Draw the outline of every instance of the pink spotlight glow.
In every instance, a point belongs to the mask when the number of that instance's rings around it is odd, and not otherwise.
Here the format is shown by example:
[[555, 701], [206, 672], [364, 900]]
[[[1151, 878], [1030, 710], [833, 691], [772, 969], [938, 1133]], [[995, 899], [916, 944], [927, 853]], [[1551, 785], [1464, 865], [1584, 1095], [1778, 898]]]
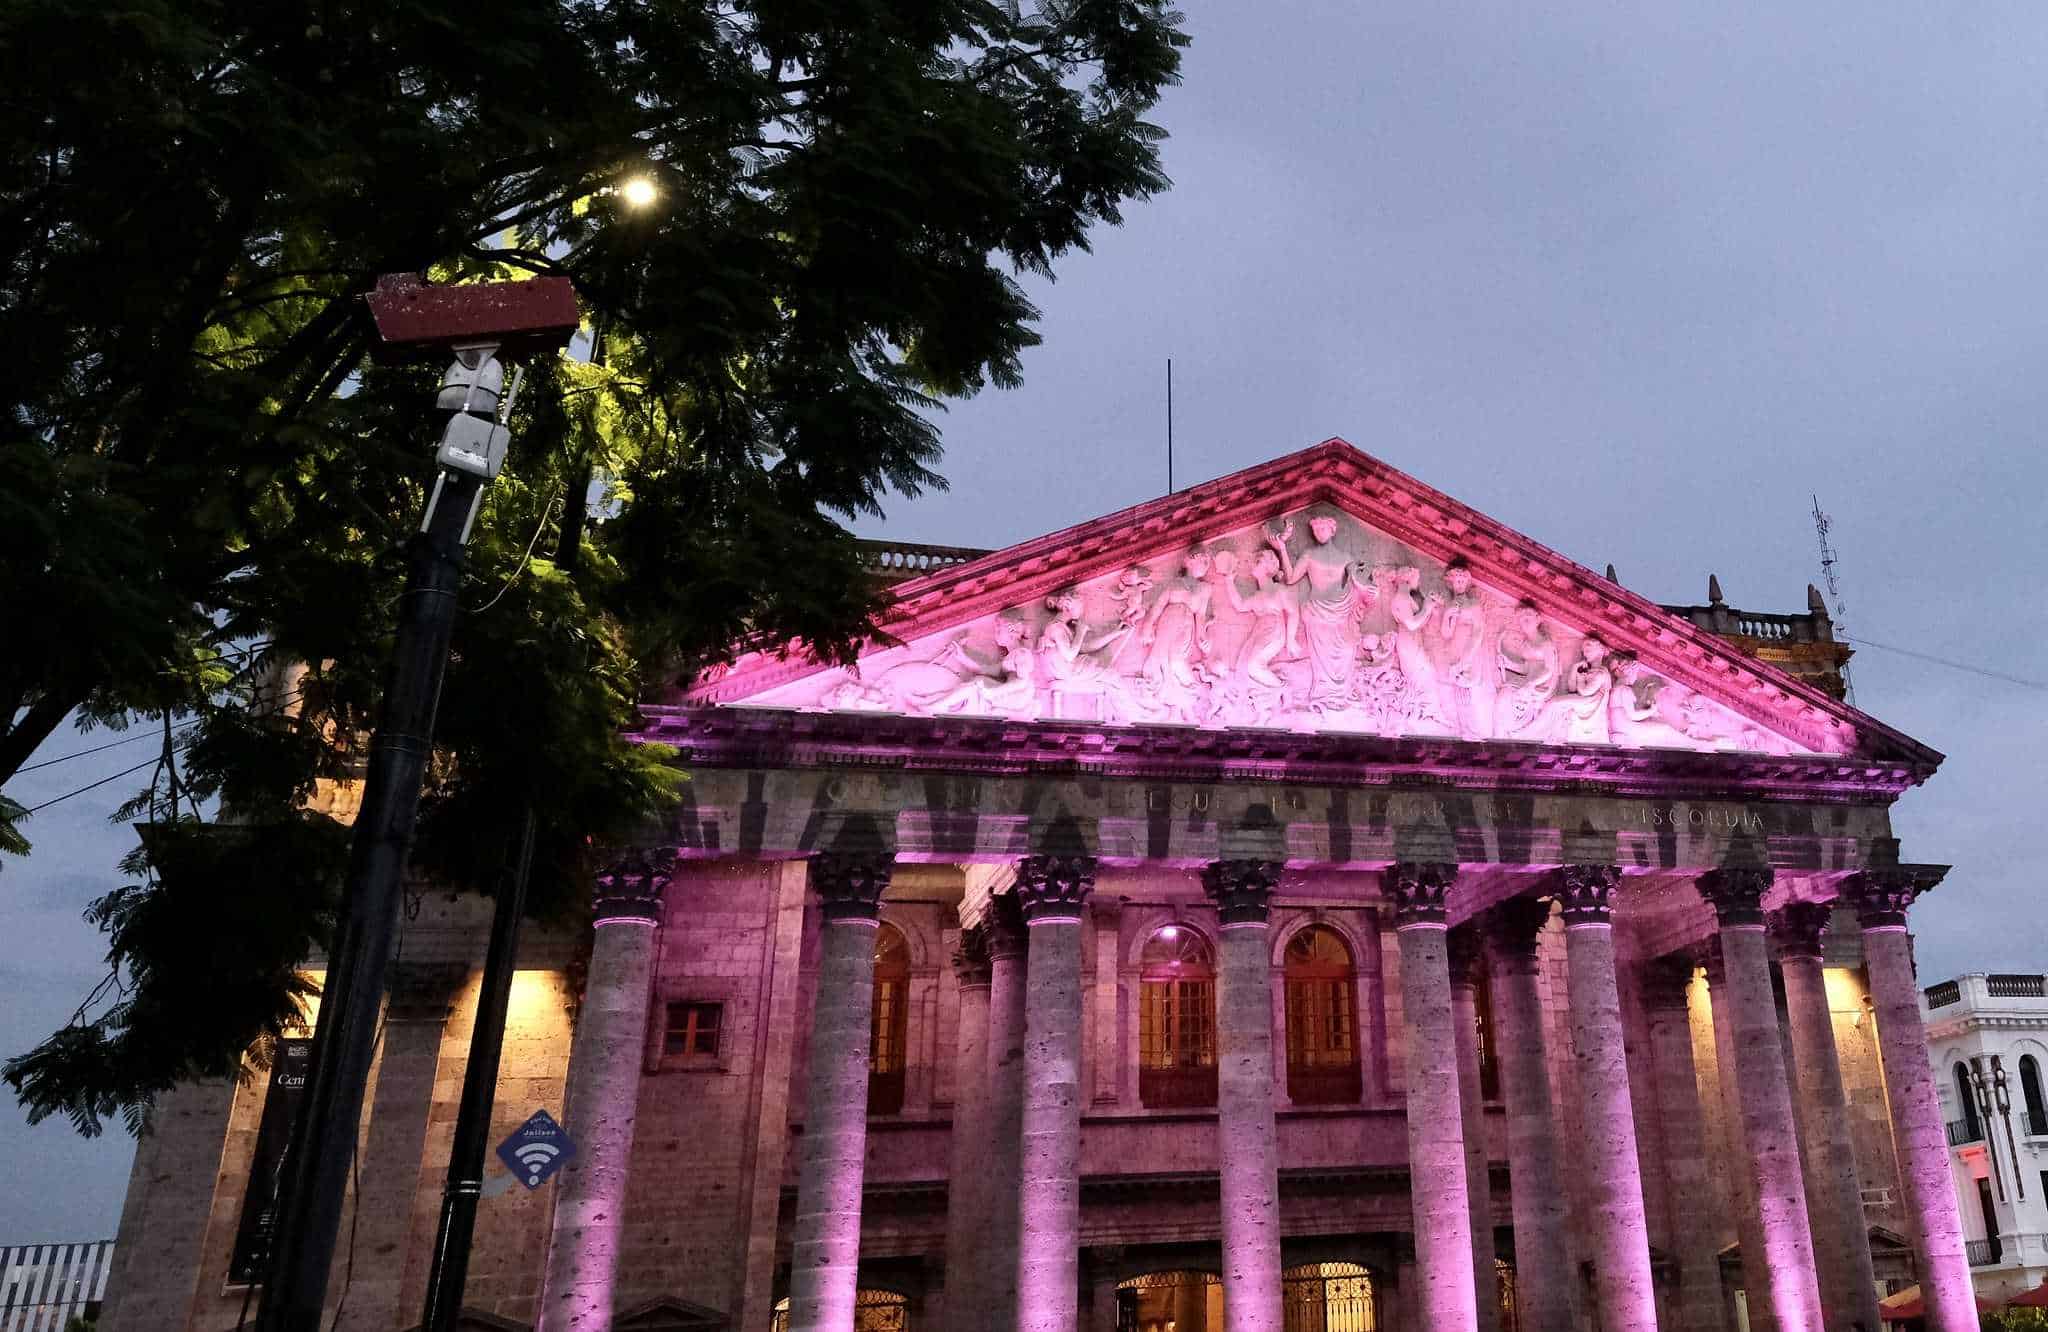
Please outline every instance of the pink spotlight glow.
[[1170, 940], [1177, 938], [1179, 933], [1179, 927], [1170, 924], [1161, 928], [1158, 933], [1160, 938]]

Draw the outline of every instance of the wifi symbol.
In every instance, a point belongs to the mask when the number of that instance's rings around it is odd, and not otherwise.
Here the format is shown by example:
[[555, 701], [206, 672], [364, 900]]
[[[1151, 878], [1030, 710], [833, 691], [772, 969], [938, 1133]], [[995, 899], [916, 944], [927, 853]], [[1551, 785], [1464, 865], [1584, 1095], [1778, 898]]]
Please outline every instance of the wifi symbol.
[[545, 1109], [536, 1112], [497, 1147], [497, 1154], [513, 1177], [529, 1189], [537, 1188], [578, 1153], [576, 1144]]
[[528, 1187], [536, 1187], [547, 1168], [561, 1153], [561, 1149], [551, 1142], [538, 1141], [527, 1143], [517, 1148], [513, 1154], [528, 1173]]

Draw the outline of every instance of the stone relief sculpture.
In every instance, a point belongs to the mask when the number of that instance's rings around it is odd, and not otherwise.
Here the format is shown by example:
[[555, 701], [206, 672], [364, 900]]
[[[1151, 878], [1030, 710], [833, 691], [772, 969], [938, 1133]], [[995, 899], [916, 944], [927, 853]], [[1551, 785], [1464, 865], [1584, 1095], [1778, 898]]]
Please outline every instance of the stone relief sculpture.
[[1345, 516], [1314, 507], [1285, 516], [1276, 527], [1252, 524], [1175, 557], [1155, 557], [958, 629], [874, 653], [854, 668], [776, 688], [749, 703], [880, 712], [1227, 727], [1254, 726], [1405, 736], [1789, 753], [1793, 746], [1722, 704], [1653, 673], [1635, 657], [1483, 585], [1461, 557], [1441, 565]]
[[1528, 728], [1554, 690], [1561, 668], [1558, 643], [1543, 626], [1541, 614], [1532, 602], [1519, 602], [1497, 642], [1496, 657], [1502, 681], [1496, 696], [1493, 735], [1500, 737], [1514, 736]]
[[1306, 634], [1312, 681], [1308, 702], [1312, 710], [1340, 710], [1348, 701], [1359, 639], [1358, 612], [1376, 598], [1376, 590], [1360, 577], [1360, 562], [1332, 544], [1339, 525], [1334, 517], [1319, 514], [1308, 521], [1312, 541], [1297, 563], [1287, 547], [1295, 532], [1292, 518], [1285, 519], [1279, 532], [1268, 532], [1266, 542], [1278, 554], [1281, 585], [1307, 584], [1299, 612]]
[[1486, 614], [1468, 567], [1456, 559], [1444, 570], [1446, 593], [1436, 599], [1438, 628], [1442, 641], [1443, 666], [1438, 680], [1443, 715], [1464, 740], [1489, 737], [1500, 673], [1488, 650]]
[[1161, 585], [1138, 634], [1147, 649], [1141, 671], [1155, 706], [1163, 708], [1172, 721], [1197, 724], [1207, 719], [1202, 707], [1206, 688], [1217, 679], [1207, 665], [1210, 650], [1209, 609], [1214, 589], [1208, 581], [1211, 570], [1210, 557], [1200, 550], [1187, 555], [1182, 574]]

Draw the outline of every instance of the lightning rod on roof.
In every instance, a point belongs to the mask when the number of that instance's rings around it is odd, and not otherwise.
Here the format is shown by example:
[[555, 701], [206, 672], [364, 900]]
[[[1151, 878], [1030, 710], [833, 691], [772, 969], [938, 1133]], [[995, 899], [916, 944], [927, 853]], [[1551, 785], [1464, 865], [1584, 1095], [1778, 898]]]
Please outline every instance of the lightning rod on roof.
[[1172, 383], [1172, 361], [1170, 357], [1166, 359], [1166, 447], [1167, 493], [1174, 494], [1173, 461], [1173, 406]]
[[[1846, 637], [1845, 626], [1846, 610], [1836, 570], [1838, 558], [1830, 542], [1832, 519], [1821, 509], [1816, 493], [1812, 498], [1812, 510], [1820, 551], [1820, 563], [1827, 595], [1832, 601], [1832, 622], [1838, 638]], [[1853, 685], [1848, 668], [1845, 663], [1842, 672], [1846, 702], [1854, 703]]]

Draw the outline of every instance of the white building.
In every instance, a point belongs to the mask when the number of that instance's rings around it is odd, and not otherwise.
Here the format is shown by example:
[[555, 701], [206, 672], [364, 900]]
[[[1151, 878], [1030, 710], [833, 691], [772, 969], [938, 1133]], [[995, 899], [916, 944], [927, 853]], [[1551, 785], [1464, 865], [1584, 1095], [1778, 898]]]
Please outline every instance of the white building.
[[1943, 1105], [1969, 1260], [1978, 1294], [1987, 1297], [2007, 1297], [2048, 1279], [2048, 1102], [2044, 1102], [2044, 1077], [2048, 1077], [2048, 979], [2040, 974], [1967, 974], [1924, 989], [1929, 1044]]

